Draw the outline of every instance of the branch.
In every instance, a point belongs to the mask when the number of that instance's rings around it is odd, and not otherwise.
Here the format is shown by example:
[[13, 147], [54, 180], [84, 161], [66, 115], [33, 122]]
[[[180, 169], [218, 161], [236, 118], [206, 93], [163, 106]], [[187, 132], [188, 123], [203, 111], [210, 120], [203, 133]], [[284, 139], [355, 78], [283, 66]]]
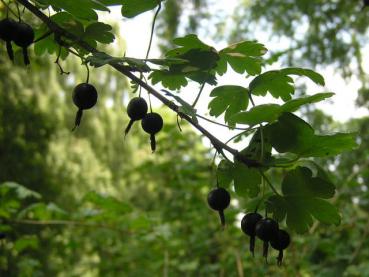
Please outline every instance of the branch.
[[129, 232], [124, 232], [120, 229], [110, 225], [96, 223], [79, 221], [67, 220], [41, 220], [16, 219], [12, 220], [8, 220], [7, 222], [11, 224], [33, 225], [54, 225], [54, 226], [58, 225], [63, 226], [63, 225], [68, 226], [75, 226], [90, 227], [97, 228], [108, 229], [122, 233], [127, 234], [129, 234]]
[[[191, 117], [179, 111], [179, 107], [171, 101], [169, 100], [152, 87], [133, 74], [124, 66], [113, 61], [109, 63], [109, 65], [145, 89], [170, 109], [177, 113], [182, 118], [186, 120], [205, 136], [206, 136], [217, 150], [222, 149], [227, 151], [233, 155], [238, 160], [249, 166], [259, 166], [262, 164], [258, 161], [249, 159], [244, 156], [237, 150], [225, 144], [196, 122], [193, 121]], [[76, 36], [64, 29], [54, 22], [36, 7], [27, 0], [16, 0], [47, 25], [50, 30], [57, 35], [69, 39], [88, 52], [95, 54], [101, 52], [91, 46], [79, 37]]]

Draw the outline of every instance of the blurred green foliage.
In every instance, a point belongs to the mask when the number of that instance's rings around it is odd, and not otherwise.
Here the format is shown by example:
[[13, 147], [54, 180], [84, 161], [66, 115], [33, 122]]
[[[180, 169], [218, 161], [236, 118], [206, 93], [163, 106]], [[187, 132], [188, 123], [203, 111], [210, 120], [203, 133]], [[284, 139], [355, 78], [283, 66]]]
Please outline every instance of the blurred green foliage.
[[[266, 265], [260, 254], [252, 259], [248, 252], [248, 239], [240, 232], [238, 214], [253, 204], [239, 198], [226, 213], [228, 225], [225, 231], [220, 229], [216, 213], [208, 209], [205, 199], [208, 191], [215, 183], [210, 152], [203, 146], [201, 138], [183, 123], [183, 133], [179, 132], [173, 114], [165, 115], [165, 129], [158, 137], [159, 148], [155, 156], [150, 154], [147, 136], [134, 127], [128, 138], [123, 141], [123, 130], [127, 120], [124, 111], [128, 96], [128, 83], [113, 71], [105, 68], [92, 71], [91, 80], [100, 93], [98, 106], [85, 114], [82, 125], [75, 133], [70, 132], [76, 110], [71, 101], [71, 93], [75, 84], [86, 78], [79, 61], [71, 59], [62, 64], [72, 74], [61, 77], [51, 57], [33, 58], [32, 75], [27, 69], [9, 64], [1, 48], [0, 79], [0, 231], [7, 236], [0, 241], [0, 276], [236, 276], [369, 276], [369, 227], [368, 222], [369, 200], [369, 118], [356, 119], [346, 124], [339, 124], [322, 112], [314, 110], [306, 114], [313, 127], [323, 132], [331, 128], [358, 131], [359, 149], [320, 162], [323, 167], [330, 165], [330, 177], [339, 189], [334, 201], [342, 215], [341, 226], [326, 226], [317, 222], [308, 233], [300, 236], [294, 234], [292, 246], [286, 251], [285, 265], [281, 268], [275, 267], [273, 250], [270, 265]], [[265, 13], [259, 16], [284, 27], [282, 23]], [[168, 12], [165, 16], [179, 25], [177, 14]], [[311, 46], [322, 50], [321, 41], [311, 40]], [[305, 61], [322, 65], [324, 60], [311, 60], [307, 54]], [[311, 13], [312, 22], [320, 26], [321, 22]], [[322, 45], [328, 54], [333, 52], [329, 45]], [[257, 242], [256, 252], [261, 254], [261, 243]], [[281, 173], [275, 172], [275, 180], [281, 180]], [[339, 40], [330, 43], [341, 49]], [[173, 33], [176, 26], [172, 24], [168, 30]], [[165, 5], [173, 5], [177, 2], [168, 0]], [[339, 11], [348, 10], [351, 6], [343, 6]], [[360, 36], [363, 32], [355, 29], [354, 33]], [[269, 2], [269, 8], [279, 1]], [[341, 56], [341, 65], [347, 61]], [[335, 4], [343, 1], [331, 1]]]

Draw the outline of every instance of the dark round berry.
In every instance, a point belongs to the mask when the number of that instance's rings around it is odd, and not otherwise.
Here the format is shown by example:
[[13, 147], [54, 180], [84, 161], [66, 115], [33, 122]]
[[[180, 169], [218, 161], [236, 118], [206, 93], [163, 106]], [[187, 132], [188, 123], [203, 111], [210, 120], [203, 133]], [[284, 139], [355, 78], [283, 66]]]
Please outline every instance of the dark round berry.
[[287, 232], [283, 230], [279, 230], [276, 237], [270, 241], [271, 246], [275, 249], [278, 250], [282, 250], [286, 249], [289, 246], [290, 242], [290, 236]]
[[138, 97], [134, 97], [136, 98], [131, 99], [127, 107], [127, 113], [130, 118], [130, 120], [125, 130], [125, 135], [127, 135], [135, 121], [140, 120], [147, 114], [148, 107], [146, 102], [144, 98]]
[[290, 236], [287, 232], [283, 230], [279, 230], [276, 237], [272, 240], [270, 242], [271, 245], [274, 249], [279, 250], [279, 254], [277, 258], [277, 263], [279, 266], [282, 265], [283, 255], [283, 250], [287, 248], [289, 246], [291, 239], [290, 241]]
[[136, 98], [131, 99], [127, 107], [127, 113], [131, 120], [139, 120], [143, 119], [145, 115], [146, 115], [148, 110], [148, 106], [144, 98], [138, 97], [134, 97]]
[[73, 101], [74, 103], [78, 108], [75, 119], [75, 125], [72, 131], [76, 129], [76, 127], [80, 125], [83, 114], [83, 110], [89, 109], [93, 107], [97, 102], [98, 95], [96, 90], [95, 87], [87, 83], [81, 83], [74, 88], [73, 95]]
[[0, 21], [0, 39], [4, 40], [5, 41], [12, 41], [14, 38], [14, 33], [17, 23], [17, 22], [9, 18], [6, 18]]
[[277, 237], [279, 229], [279, 227], [278, 223], [274, 220], [270, 218], [264, 218], [266, 219], [262, 219], [256, 224], [255, 231], [256, 236], [264, 242], [263, 245], [263, 255], [266, 259], [267, 258], [268, 252], [269, 242]]
[[256, 224], [255, 231], [256, 236], [263, 241], [269, 241], [276, 238], [279, 230], [279, 226], [277, 222], [274, 220], [270, 218], [264, 218], [266, 219], [262, 219]]
[[35, 35], [32, 27], [26, 23], [22, 22], [17, 22], [16, 25], [16, 27], [14, 31], [14, 37], [13, 39], [14, 43], [20, 47], [26, 47], [30, 46], [33, 42], [34, 38]]
[[31, 26], [25, 23], [21, 22], [16, 22], [16, 27], [14, 31], [14, 37], [13, 39], [14, 43], [22, 48], [24, 60], [25, 65], [31, 64], [30, 63], [30, 62], [28, 54], [28, 50], [27, 48], [33, 43], [34, 37], [34, 32]]
[[17, 23], [17, 22], [11, 19], [7, 18], [0, 21], [0, 39], [4, 40], [6, 43], [7, 53], [9, 57], [9, 59], [13, 61], [14, 59], [14, 55], [11, 42], [14, 38], [15, 31]]
[[0, 240], [5, 239], [6, 238], [6, 234], [4, 233], [0, 233]]
[[229, 206], [231, 198], [230, 195], [226, 189], [220, 187], [210, 191], [207, 198], [208, 204], [212, 209], [218, 211], [220, 219], [222, 226], [225, 226], [225, 221], [224, 210]]
[[259, 214], [255, 212], [253, 213], [249, 213], [245, 215], [242, 219], [241, 224], [241, 228], [244, 233], [249, 236], [250, 236], [250, 240], [249, 247], [250, 251], [254, 257], [255, 241], [255, 231], [256, 225], [262, 218], [263, 217]]
[[213, 190], [209, 192], [207, 200], [208, 200], [208, 203], [211, 208], [217, 211], [221, 211], [225, 209], [229, 206], [231, 198], [230, 195], [227, 190], [221, 187], [214, 189]]
[[152, 152], [155, 152], [156, 148], [156, 141], [155, 134], [159, 132], [162, 129], [163, 125], [163, 120], [161, 116], [159, 114], [151, 112], [152, 113], [147, 113], [143, 118], [141, 122], [141, 125], [145, 132], [149, 133], [150, 135], [150, 141]]
[[242, 219], [241, 224], [241, 228], [243, 232], [247, 235], [251, 236], [255, 236], [255, 229], [257, 222], [261, 220], [262, 218], [262, 216], [258, 213], [247, 213]]
[[155, 113], [151, 112], [153, 113], [147, 113], [143, 118], [141, 122], [141, 125], [144, 131], [152, 135], [156, 134], [157, 133], [162, 129], [163, 125], [163, 120], [161, 116], [159, 114]]
[[74, 103], [78, 108], [83, 110], [92, 108], [96, 103], [97, 101], [98, 95], [96, 90], [95, 87], [90, 84], [86, 83], [82, 83], [77, 85], [74, 89], [73, 94], [73, 101]]

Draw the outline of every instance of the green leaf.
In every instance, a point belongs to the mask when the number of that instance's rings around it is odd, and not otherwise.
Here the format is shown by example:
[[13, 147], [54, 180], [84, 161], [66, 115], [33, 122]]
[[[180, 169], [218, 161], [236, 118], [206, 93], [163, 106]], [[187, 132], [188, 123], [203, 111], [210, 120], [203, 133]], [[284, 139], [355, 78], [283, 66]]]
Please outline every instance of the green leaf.
[[[174, 39], [174, 43], [180, 47], [170, 50], [166, 54], [168, 61], [166, 64], [168, 71], [172, 74], [179, 74], [199, 83], [208, 83], [214, 85], [216, 84], [216, 77], [213, 69], [216, 67], [219, 56], [218, 52], [212, 47], [203, 43], [195, 34], [191, 34], [184, 37]], [[175, 60], [171, 64], [169, 60]]]
[[29, 216], [30, 214], [32, 219], [45, 220], [53, 219], [58, 218], [67, 214], [67, 212], [59, 207], [54, 203], [48, 203], [47, 205], [44, 203], [35, 203], [30, 205], [18, 213], [17, 218], [24, 218]]
[[264, 135], [264, 127], [262, 133], [259, 128], [258, 130], [257, 130], [251, 139], [249, 144], [246, 148], [239, 152], [243, 155], [243, 156], [249, 159], [254, 160], [260, 161], [262, 163], [268, 163], [269, 160], [270, 162], [271, 156], [271, 152], [272, 148], [268, 137]]
[[235, 192], [239, 195], [242, 196], [256, 197], [260, 193], [261, 176], [257, 169], [248, 167], [244, 164], [239, 162], [235, 162], [233, 170], [233, 176]]
[[183, 37], [175, 38], [172, 42], [176, 45], [181, 46], [181, 47], [173, 49], [167, 52], [166, 55], [168, 57], [175, 57], [183, 55], [195, 49], [201, 51], [207, 51], [216, 52], [216, 50], [210, 46], [201, 41], [195, 34], [190, 34]]
[[4, 191], [9, 191], [13, 190], [18, 195], [16, 196], [20, 199], [33, 198], [40, 199], [41, 197], [42, 196], [38, 193], [27, 188], [26, 187], [14, 182], [5, 182], [0, 185], [0, 192], [2, 195]]
[[282, 182], [282, 191], [283, 195], [274, 195], [269, 198], [266, 203], [268, 211], [272, 212], [275, 219], [281, 222], [285, 217], [288, 227], [299, 233], [303, 233], [307, 231], [313, 223], [313, 217], [319, 221], [326, 224], [340, 224], [340, 216], [334, 206], [323, 199], [327, 199], [333, 197], [335, 192], [335, 186], [328, 180], [318, 175], [318, 176], [313, 177], [311, 170], [304, 167], [297, 167], [297, 168], [288, 172]]
[[221, 187], [228, 187], [229, 185], [233, 180], [233, 164], [230, 162], [226, 160], [222, 160], [218, 165], [217, 170], [217, 178], [218, 182]]
[[134, 0], [120, 0], [120, 4], [124, 5], [122, 7], [122, 14], [123, 16], [128, 18], [132, 18], [142, 13], [146, 12], [155, 8], [163, 0], [138, 0], [140, 1]]
[[325, 84], [325, 82], [323, 76], [316, 72], [310, 69], [298, 68], [287, 68], [280, 70], [282, 74], [287, 75], [293, 75], [304, 76], [310, 78], [313, 82], [322, 86], [326, 85]]
[[162, 83], [162, 85], [170, 90], [177, 90], [187, 85], [188, 83], [186, 79], [183, 74], [179, 73], [174, 73], [167, 70], [153, 70], [153, 71], [149, 76], [149, 80], [150, 78], [153, 85], [154, 85], [160, 82]]
[[47, 1], [47, 3], [52, 6], [59, 9], [63, 10], [80, 19], [89, 21], [92, 20], [96, 21], [98, 18], [98, 16], [95, 10], [106, 11], [110, 11], [106, 6], [97, 0], [80, 0], [77, 5], [75, 0], [51, 0]]
[[315, 135], [312, 127], [302, 119], [290, 113], [284, 113], [279, 117], [278, 121], [265, 128], [267, 134], [273, 147], [280, 153], [290, 152], [302, 157], [319, 157], [336, 155], [344, 151], [350, 150], [356, 147], [355, 134], [351, 133], [346, 134], [340, 133], [332, 135]]
[[94, 22], [87, 26], [84, 33], [83, 38], [84, 39], [88, 41], [96, 41], [101, 43], [108, 44], [113, 42], [115, 38], [113, 34], [111, 33], [112, 29], [110, 25], [99, 22]]
[[230, 118], [230, 122], [234, 123], [245, 124], [252, 126], [265, 122], [271, 122], [277, 119], [281, 112], [281, 106], [277, 104], [263, 104], [254, 107], [249, 110], [250, 111], [245, 112], [241, 112], [234, 115]]
[[216, 70], [218, 74], [222, 75], [226, 72], [227, 68], [227, 63], [238, 73], [242, 74], [246, 72], [251, 75], [258, 75], [261, 71], [261, 61], [260, 56], [264, 55], [268, 50], [261, 44], [254, 41], [244, 41], [229, 46], [225, 48], [219, 52], [220, 56], [220, 60], [218, 61], [218, 65]]
[[105, 195], [100, 194], [95, 192], [90, 192], [84, 196], [84, 201], [94, 204], [94, 206], [102, 210], [116, 214], [121, 215], [132, 211], [132, 209], [130, 205], [119, 200], [111, 196]]
[[224, 86], [220, 86], [212, 90], [209, 97], [213, 97], [209, 104], [208, 108], [210, 109], [210, 115], [218, 117], [225, 112], [225, 116], [224, 117], [226, 122], [228, 122], [230, 117], [239, 112], [243, 110], [247, 109], [249, 99], [248, 96], [248, 90], [241, 86], [229, 85]]
[[267, 71], [256, 77], [250, 82], [249, 87], [251, 93], [255, 95], [259, 95], [264, 96], [269, 92], [272, 96], [276, 98], [280, 98], [285, 101], [290, 100], [293, 93], [294, 95], [294, 80], [288, 75], [294, 75], [305, 76], [309, 78], [316, 83], [320, 85], [324, 85], [324, 81], [323, 77], [319, 74], [313, 71], [308, 69], [296, 68], [285, 68], [287, 69]]
[[245, 124], [252, 126], [265, 122], [272, 122], [278, 119], [279, 116], [284, 112], [292, 112], [298, 110], [302, 106], [308, 104], [319, 102], [334, 95], [333, 93], [319, 93], [314, 95], [291, 100], [282, 105], [274, 104], [264, 104], [253, 107], [249, 111], [245, 112], [241, 112], [234, 115], [230, 118], [230, 122], [234, 123]]
[[34, 235], [26, 235], [16, 240], [14, 244], [14, 250], [18, 251], [16, 252], [21, 252], [26, 249], [37, 249], [39, 245], [39, 241], [37, 237]]

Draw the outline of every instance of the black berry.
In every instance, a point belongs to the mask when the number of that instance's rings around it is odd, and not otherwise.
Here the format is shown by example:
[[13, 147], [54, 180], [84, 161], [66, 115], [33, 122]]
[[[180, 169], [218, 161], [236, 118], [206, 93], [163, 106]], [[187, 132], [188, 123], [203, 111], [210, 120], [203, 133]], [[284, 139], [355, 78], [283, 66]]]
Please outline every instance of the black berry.
[[278, 223], [274, 220], [270, 218], [264, 218], [266, 219], [262, 219], [256, 224], [255, 231], [256, 236], [264, 242], [263, 247], [263, 255], [266, 259], [267, 258], [269, 243], [269, 241], [276, 239], [277, 235], [278, 235], [279, 227]]
[[262, 216], [258, 213], [254, 212], [256, 213], [249, 213], [245, 215], [242, 219], [241, 224], [241, 228], [244, 233], [249, 236], [250, 236], [250, 243], [249, 247], [250, 251], [254, 257], [255, 239], [255, 235], [256, 237], [255, 231], [256, 225], [262, 218]]
[[210, 191], [207, 198], [208, 204], [212, 209], [218, 211], [220, 218], [222, 226], [226, 225], [225, 224], [224, 210], [229, 206], [231, 198], [230, 195], [227, 190], [221, 187], [211, 190]]
[[80, 125], [81, 119], [83, 114], [83, 110], [89, 109], [93, 107], [97, 102], [98, 95], [96, 90], [95, 87], [90, 84], [86, 83], [81, 83], [74, 88], [73, 95], [73, 101], [75, 105], [79, 108], [76, 115], [74, 128], [71, 130], [73, 130], [78, 126]]
[[277, 262], [279, 266], [282, 264], [283, 256], [283, 250], [287, 248], [289, 246], [290, 242], [290, 236], [287, 232], [283, 230], [279, 230], [276, 237], [272, 240], [271, 239], [270, 244], [274, 249], [279, 250], [279, 254], [277, 258]]
[[4, 233], [0, 233], [0, 240], [5, 239], [6, 238], [6, 234]]
[[22, 22], [18, 22], [14, 31], [14, 36], [13, 40], [16, 45], [20, 47], [22, 47], [24, 59], [24, 63], [27, 65], [30, 64], [27, 48], [33, 43], [35, 34], [31, 26], [26, 23]]
[[0, 21], [0, 39], [4, 40], [6, 43], [7, 52], [10, 59], [11, 60], [13, 61], [14, 59], [14, 55], [11, 42], [14, 38], [16, 26], [17, 26], [17, 22], [9, 18], [6, 18]]
[[131, 99], [127, 107], [127, 113], [130, 118], [129, 124], [128, 125], [125, 130], [125, 135], [127, 135], [132, 126], [135, 121], [143, 119], [144, 117], [147, 113], [148, 107], [146, 102], [144, 98], [138, 97], [134, 97], [136, 98]]
[[156, 147], [156, 143], [155, 134], [159, 132], [162, 129], [163, 125], [163, 120], [161, 116], [159, 114], [151, 112], [152, 113], [147, 113], [143, 118], [141, 122], [141, 125], [144, 131], [150, 134], [151, 148], [153, 152], [155, 151]]

